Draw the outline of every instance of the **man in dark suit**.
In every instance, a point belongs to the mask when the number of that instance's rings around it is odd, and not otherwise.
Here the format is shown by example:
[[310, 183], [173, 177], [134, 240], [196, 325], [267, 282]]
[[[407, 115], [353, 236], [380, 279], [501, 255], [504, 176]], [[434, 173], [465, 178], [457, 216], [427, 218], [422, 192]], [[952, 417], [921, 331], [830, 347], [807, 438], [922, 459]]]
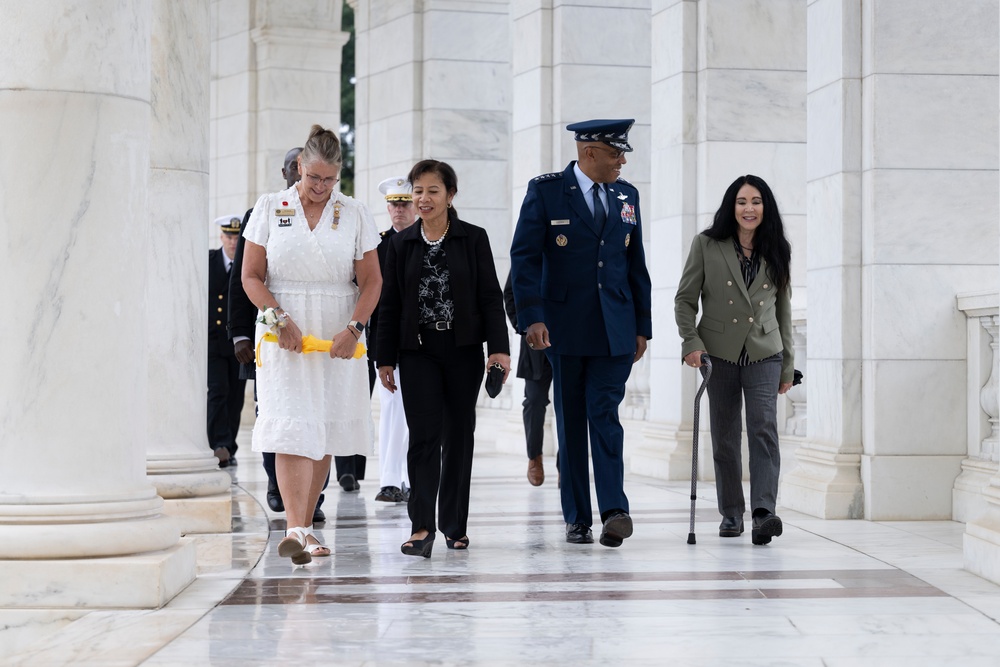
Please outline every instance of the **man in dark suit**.
[[215, 222], [220, 226], [221, 248], [209, 250], [208, 361], [207, 428], [208, 441], [222, 468], [236, 465], [237, 437], [244, 400], [245, 380], [240, 377], [239, 364], [226, 330], [229, 284], [229, 279], [242, 222], [238, 216], [229, 215], [217, 218]]
[[[255, 380], [255, 351], [254, 346], [255, 324], [258, 313], [258, 309], [248, 298], [243, 288], [241, 274], [245, 240], [241, 233], [237, 242], [229, 288], [229, 310], [228, 327], [237, 359], [240, 364], [240, 377]], [[269, 507], [277, 513], [285, 510], [276, 479], [274, 465], [275, 453], [265, 452], [262, 455], [264, 468], [268, 478], [267, 501]], [[288, 188], [292, 187], [299, 179], [297, 159], [303, 148], [296, 147], [287, 152], [283, 163], [282, 174]], [[314, 512], [313, 523], [321, 523], [325, 521], [325, 514], [321, 508], [326, 496], [321, 494]], [[245, 228], [253, 209], [251, 208], [245, 214], [241, 227]]]
[[516, 306], [513, 291], [511, 277], [509, 273], [503, 292], [505, 309], [509, 319], [515, 330], [522, 334], [516, 376], [524, 380], [524, 399], [522, 405], [522, 416], [524, 424], [528, 462], [527, 477], [530, 485], [539, 486], [544, 483], [543, 447], [546, 409], [549, 403], [549, 392], [552, 382], [552, 370], [544, 350], [529, 348], [524, 333], [518, 330]]
[[601, 545], [616, 547], [633, 534], [633, 526], [624, 489], [623, 432], [618, 413], [632, 365], [642, 357], [651, 334], [651, 285], [643, 253], [638, 190], [618, 176], [629, 152], [628, 133], [634, 120], [592, 120], [567, 126], [575, 135], [578, 157], [564, 171], [538, 176], [528, 184], [511, 247], [512, 281], [520, 331], [531, 349], [546, 349], [553, 371], [555, 412], [557, 419], [562, 504], [568, 543], [593, 543], [588, 460], [588, 429], [602, 526]]
[[[382, 502], [402, 503], [408, 501], [407, 451], [409, 442], [409, 434], [402, 403], [402, 393], [389, 391], [379, 383], [380, 400], [379, 455], [380, 490], [374, 500]], [[389, 244], [396, 234], [412, 225], [415, 220], [415, 208], [412, 201], [411, 187], [406, 178], [397, 176], [383, 180], [379, 185], [379, 191], [384, 195], [391, 222], [390, 228], [380, 234], [381, 240], [377, 249], [380, 267], [384, 267]], [[375, 343], [377, 339], [378, 323], [378, 307], [370, 317], [367, 340], [370, 376], [373, 389], [377, 376]], [[401, 379], [397, 377], [397, 385]]]

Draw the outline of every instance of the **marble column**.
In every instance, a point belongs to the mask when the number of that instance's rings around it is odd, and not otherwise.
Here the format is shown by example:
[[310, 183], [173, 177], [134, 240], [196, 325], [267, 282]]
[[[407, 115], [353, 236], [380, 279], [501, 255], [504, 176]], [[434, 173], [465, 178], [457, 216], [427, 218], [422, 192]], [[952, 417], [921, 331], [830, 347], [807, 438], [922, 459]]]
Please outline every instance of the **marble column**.
[[39, 192], [31, 197], [5, 196], [0, 203], [0, 281], [7, 286], [8, 332], [0, 349], [0, 449], [5, 455], [0, 477], [0, 607], [158, 607], [194, 579], [194, 544], [180, 541], [177, 521], [163, 515], [163, 502], [145, 476], [149, 342], [145, 308], [150, 128], [150, 3], [137, 0], [116, 2], [40, 0], [3, 13], [6, 38], [0, 42], [0, 141], [0, 179], [7, 194], [30, 188]]
[[[709, 225], [727, 186], [737, 177], [750, 172], [765, 179], [775, 193], [793, 249], [792, 278], [794, 304], [805, 304], [805, 79], [806, 57], [804, 4], [799, 0], [778, 0], [766, 3], [735, 3], [718, 0], [676, 0], [656, 3], [652, 15], [652, 182], [658, 186], [644, 205], [651, 246], [653, 291], [654, 340], [650, 350], [650, 420], [631, 459], [631, 470], [675, 480], [690, 477], [693, 400], [702, 377], [680, 363], [680, 345], [673, 313], [673, 302], [681, 271], [694, 236]], [[710, 438], [707, 431], [700, 437], [702, 474], [712, 477]], [[702, 427], [708, 429], [706, 396], [702, 406]], [[741, 37], [753, 35], [753, 48]]]
[[231, 531], [231, 475], [221, 470], [206, 441], [206, 369], [207, 329], [192, 323], [204, 323], [207, 306], [207, 265], [202, 223], [208, 218], [208, 113], [209, 11], [208, 0], [177, 3], [170, 0], [154, 0], [151, 48], [152, 101], [149, 186], [146, 303], [148, 390], [147, 475], [165, 502], [164, 513], [179, 519], [183, 533]]
[[355, 0], [351, 3], [355, 13], [355, 192], [359, 199], [370, 202], [372, 212], [380, 229], [388, 229], [390, 222], [383, 199], [379, 201], [378, 184], [392, 175], [405, 176], [421, 155], [422, 134], [421, 129], [422, 117], [415, 107], [420, 98], [422, 65], [418, 55], [421, 19], [413, 1]]
[[[529, 0], [512, 3], [512, 97], [510, 217], [506, 228], [513, 230], [529, 180], [541, 174], [563, 170], [577, 156], [573, 134], [564, 129], [567, 124], [593, 118], [636, 118], [629, 139], [636, 151], [628, 154], [622, 176], [639, 188], [647, 254], [651, 227], [648, 222], [649, 194], [650, 24], [650, 0], [637, 0], [615, 3], [614, 7], [598, 3], [579, 4], [555, 0]], [[645, 360], [634, 368], [620, 412], [626, 422], [626, 437], [637, 441], [649, 408], [649, 365]], [[511, 432], [523, 442], [523, 430]], [[626, 459], [634, 447], [626, 445]], [[501, 273], [506, 277], [506, 260]]]
[[811, 306], [806, 310], [810, 330], [808, 367], [804, 369], [807, 402], [812, 408], [807, 430], [808, 438], [797, 450], [797, 465], [785, 474], [779, 489], [784, 506], [823, 518], [862, 518], [864, 514], [860, 467], [861, 441], [861, 353], [862, 325], [858, 309], [861, 299], [862, 162], [861, 157], [861, 3], [857, 0], [817, 0], [808, 4], [808, 111], [809, 119], [807, 177], [809, 234], [808, 241], [808, 281]]
[[[381, 228], [389, 227], [388, 217], [376, 184], [388, 176], [406, 175], [415, 162], [427, 158], [445, 161], [456, 170], [459, 191], [453, 203], [462, 219], [487, 229], [500, 282], [506, 279], [511, 229], [509, 197], [510, 121], [510, 27], [509, 2], [490, 0], [456, 3], [438, 0], [356, 0], [355, 6], [356, 50], [356, 197], [377, 203], [371, 207]], [[490, 401], [483, 392], [476, 439], [480, 449], [492, 449], [507, 420], [512, 400], [506, 389], [502, 397]]]
[[[952, 518], [952, 488], [966, 454], [966, 317], [955, 309], [955, 294], [976, 290], [996, 279], [997, 253], [998, 81], [998, 13], [996, 0], [967, 0], [956, 4], [921, 0], [913, 2], [862, 2], [862, 259], [860, 319], [863, 333], [861, 477], [865, 487], [865, 517], [874, 520]], [[923, 36], [921, 49], [906, 49], [918, 32]], [[912, 211], [907, 202], [919, 203]]]
[[209, 214], [205, 224], [210, 244], [218, 244], [218, 229], [211, 229], [211, 220], [220, 215], [244, 212], [262, 194], [287, 187], [280, 173], [287, 150], [305, 143], [312, 123], [339, 130], [342, 50], [350, 35], [341, 31], [343, 0], [296, 0], [293, 5], [284, 0], [257, 0], [253, 2], [213, 2], [211, 9], [212, 40], [211, 73]]

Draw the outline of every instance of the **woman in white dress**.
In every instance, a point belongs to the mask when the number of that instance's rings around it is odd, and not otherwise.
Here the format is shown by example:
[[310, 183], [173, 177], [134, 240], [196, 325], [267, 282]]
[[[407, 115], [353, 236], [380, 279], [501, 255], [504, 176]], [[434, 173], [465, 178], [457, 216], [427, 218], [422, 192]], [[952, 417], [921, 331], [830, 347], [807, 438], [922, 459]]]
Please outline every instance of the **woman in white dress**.
[[[373, 218], [365, 205], [332, 189], [339, 180], [342, 159], [339, 138], [332, 132], [315, 124], [298, 160], [301, 179], [289, 189], [260, 197], [245, 229], [246, 244], [242, 278], [246, 294], [278, 332], [278, 344], [261, 344], [257, 383], [259, 412], [253, 432], [253, 451], [276, 452], [276, 477], [285, 506], [288, 529], [278, 552], [298, 564], [308, 563], [313, 556], [328, 556], [331, 552], [312, 533], [312, 514], [330, 469], [331, 457], [370, 453], [373, 442], [366, 359], [353, 357], [358, 341], [363, 341], [364, 327], [377, 303], [381, 288], [381, 275], [376, 249], [380, 240]], [[304, 334], [334, 341], [329, 354], [301, 354]], [[261, 322], [255, 331], [258, 341], [270, 328]]]

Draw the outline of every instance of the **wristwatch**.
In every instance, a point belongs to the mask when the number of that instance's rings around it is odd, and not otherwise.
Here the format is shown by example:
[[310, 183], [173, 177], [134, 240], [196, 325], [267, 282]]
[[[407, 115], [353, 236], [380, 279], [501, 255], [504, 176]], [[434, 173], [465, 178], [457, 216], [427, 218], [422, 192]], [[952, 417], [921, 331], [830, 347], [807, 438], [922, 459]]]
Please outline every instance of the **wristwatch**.
[[364, 333], [365, 325], [358, 321], [351, 320], [348, 326], [356, 331], [357, 331], [359, 338], [362, 333]]

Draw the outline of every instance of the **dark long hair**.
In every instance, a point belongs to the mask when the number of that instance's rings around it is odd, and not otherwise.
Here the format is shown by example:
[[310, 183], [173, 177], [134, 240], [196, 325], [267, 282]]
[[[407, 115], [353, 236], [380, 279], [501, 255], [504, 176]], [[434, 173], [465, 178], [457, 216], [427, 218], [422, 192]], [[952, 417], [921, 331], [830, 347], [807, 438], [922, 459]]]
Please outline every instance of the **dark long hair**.
[[[433, 173], [439, 176], [443, 183], [447, 192], [453, 196], [457, 193], [457, 176], [453, 168], [448, 164], [441, 161], [430, 159], [426, 159], [418, 162], [412, 167], [407, 177], [411, 187], [417, 178], [428, 173]], [[458, 220], [457, 210], [452, 206], [448, 208], [448, 218], [452, 223]]]
[[719, 208], [715, 214], [713, 224], [701, 233], [716, 240], [726, 240], [737, 237], [738, 224], [735, 214], [737, 194], [742, 186], [748, 184], [757, 189], [761, 194], [763, 206], [763, 218], [754, 235], [754, 248], [766, 260], [770, 277], [777, 289], [782, 290], [790, 285], [790, 245], [785, 236], [783, 225], [776, 201], [770, 188], [764, 180], [757, 176], [747, 174], [738, 178], [728, 187]]

